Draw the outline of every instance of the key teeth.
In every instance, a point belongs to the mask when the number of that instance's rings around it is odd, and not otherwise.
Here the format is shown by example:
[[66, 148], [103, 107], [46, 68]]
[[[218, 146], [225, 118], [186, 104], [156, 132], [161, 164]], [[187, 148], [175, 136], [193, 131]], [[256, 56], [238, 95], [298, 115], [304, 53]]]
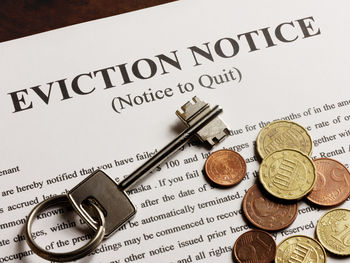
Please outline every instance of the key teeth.
[[216, 143], [210, 138], [208, 138], [207, 141], [207, 142], [212, 148]]
[[207, 138], [207, 142], [212, 146], [213, 146], [219, 143], [225, 139], [228, 135], [225, 131], [224, 131], [219, 134], [222, 136], [217, 136], [209, 138]]
[[208, 138], [207, 141], [211, 147], [212, 147], [217, 144], [221, 141], [222, 141], [224, 137], [223, 136], [220, 140], [216, 137], [211, 137], [213, 138]]
[[199, 99], [198, 97], [194, 96], [191, 101], [189, 101], [182, 106], [181, 107], [182, 112], [180, 111], [176, 111], [176, 113], [179, 117], [185, 121], [187, 121], [204, 107], [208, 104], [204, 102]]
[[195, 103], [202, 102], [198, 97], [194, 96], [192, 99], [194, 102]]
[[176, 115], [180, 117], [184, 120], [186, 119], [186, 111], [187, 107], [188, 107], [193, 104], [190, 102], [188, 102], [183, 105], [181, 107], [182, 112], [181, 113], [178, 109], [176, 112]]
[[182, 106], [181, 107], [181, 108], [185, 114], [185, 112], [188, 107], [190, 107], [190, 105], [194, 105], [189, 101]]
[[[225, 133], [225, 137], [228, 136], [230, 136], [232, 132], [232, 130], [227, 127], [222, 131]], [[225, 122], [224, 124], [226, 125]]]
[[182, 113], [178, 110], [177, 109], [176, 114], [180, 119], [183, 123], [187, 124], [185, 117], [185, 113]]

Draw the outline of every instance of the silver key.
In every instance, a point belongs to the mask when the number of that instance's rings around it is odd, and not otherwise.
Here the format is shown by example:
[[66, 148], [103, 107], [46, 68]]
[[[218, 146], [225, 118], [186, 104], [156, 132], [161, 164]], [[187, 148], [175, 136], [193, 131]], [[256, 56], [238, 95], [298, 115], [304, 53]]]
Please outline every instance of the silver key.
[[69, 192], [68, 196], [75, 209], [80, 215], [92, 228], [97, 229], [96, 223], [89, 214], [83, 207], [84, 202], [87, 199], [94, 202], [104, 211], [106, 224], [106, 230], [105, 237], [109, 236], [133, 216], [136, 212], [135, 208], [132, 204], [125, 192], [127, 190], [139, 180], [157, 167], [174, 153], [195, 135], [203, 141], [207, 141], [211, 147], [229, 135], [229, 129], [218, 116], [223, 111], [217, 106], [210, 108], [209, 104], [202, 101], [194, 96], [193, 103], [189, 102], [182, 106], [183, 113], [177, 111], [176, 113], [183, 122], [189, 127], [155, 155], [122, 181], [118, 185], [102, 171], [96, 171]]
[[[194, 97], [193, 103], [189, 102], [182, 106], [183, 113], [177, 111], [176, 113], [180, 118], [188, 127], [176, 138], [131, 174], [118, 184], [117, 184], [108, 176], [104, 172], [99, 170], [93, 173], [86, 178], [65, 195], [56, 196], [46, 200], [35, 207], [29, 215], [26, 227], [26, 240], [35, 253], [46, 259], [56, 261], [66, 261], [78, 259], [89, 253], [99, 245], [103, 238], [107, 238], [135, 215], [136, 209], [125, 192], [144, 176], [148, 174], [168, 158], [193, 137], [196, 136], [202, 141], [206, 141], [211, 146], [221, 141], [230, 134], [229, 130], [218, 116], [223, 110], [217, 106], [211, 107], [206, 103]], [[67, 197], [69, 202], [75, 210], [91, 228], [95, 230], [95, 236], [90, 242], [80, 249], [67, 253], [54, 253], [43, 249], [39, 247], [31, 236], [31, 226], [36, 215], [43, 209], [53, 204], [66, 202]], [[93, 218], [99, 218], [98, 222]]]

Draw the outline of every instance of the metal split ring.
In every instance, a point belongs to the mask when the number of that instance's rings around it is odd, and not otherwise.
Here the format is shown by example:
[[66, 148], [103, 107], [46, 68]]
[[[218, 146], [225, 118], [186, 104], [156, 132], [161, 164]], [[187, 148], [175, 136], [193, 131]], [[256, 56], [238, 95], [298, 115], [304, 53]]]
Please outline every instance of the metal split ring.
[[90, 253], [98, 247], [104, 238], [105, 232], [105, 218], [103, 213], [99, 207], [95, 204], [91, 202], [91, 206], [95, 211], [98, 216], [99, 225], [96, 231], [90, 241], [83, 246], [77, 249], [70, 252], [64, 252], [60, 253], [52, 252], [42, 248], [35, 242], [31, 233], [32, 224], [37, 215], [42, 211], [46, 209], [51, 206], [58, 205], [56, 204], [70, 205], [67, 195], [59, 195], [47, 199], [37, 205], [30, 213], [27, 219], [25, 227], [25, 234], [26, 240], [30, 248], [37, 254], [41, 257], [48, 260], [52, 261], [63, 262], [76, 260], [81, 258], [85, 256]]

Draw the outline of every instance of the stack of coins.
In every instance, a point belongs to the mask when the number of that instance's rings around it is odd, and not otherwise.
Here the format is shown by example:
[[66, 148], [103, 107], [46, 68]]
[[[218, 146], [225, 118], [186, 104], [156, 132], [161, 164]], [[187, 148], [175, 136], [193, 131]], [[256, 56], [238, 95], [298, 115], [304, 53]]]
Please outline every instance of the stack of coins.
[[[236, 241], [233, 248], [233, 258], [239, 262], [272, 262], [274, 258], [275, 263], [284, 262], [326, 262], [327, 256], [324, 247], [330, 252], [339, 255], [350, 255], [350, 210], [344, 209], [333, 209], [321, 217], [316, 228], [316, 234], [318, 241], [310, 237], [299, 235], [289, 237], [281, 242], [277, 248], [272, 236], [264, 231], [276, 231], [288, 227], [295, 219], [298, 213], [298, 205], [297, 201], [304, 197], [312, 203], [325, 207], [338, 205], [345, 201], [350, 195], [350, 174], [346, 167], [339, 162], [329, 158], [322, 158], [311, 160], [310, 156], [312, 151], [312, 141], [310, 136], [304, 128], [296, 123], [288, 121], [275, 121], [264, 127], [260, 132], [257, 139], [257, 150], [262, 159], [259, 171], [259, 184], [255, 184], [249, 189], [244, 197], [242, 206], [244, 214], [250, 223], [261, 230], [251, 230], [241, 235]], [[244, 159], [238, 154], [230, 150], [221, 150], [212, 154], [207, 160], [205, 169], [209, 179], [219, 185], [230, 186], [239, 183], [244, 177], [246, 170]]]
[[[261, 130], [257, 139], [257, 150], [262, 159], [259, 171], [259, 179], [262, 189], [255, 185], [249, 189], [243, 201], [243, 210], [246, 217], [253, 225], [268, 231], [278, 230], [288, 226], [293, 222], [297, 214], [297, 203], [287, 203], [291, 201], [297, 201], [304, 197], [314, 204], [324, 206], [333, 206], [338, 205], [346, 200], [350, 194], [349, 184], [350, 180], [350, 175], [345, 166], [334, 160], [327, 158], [320, 158], [312, 161], [310, 157], [312, 150], [312, 140], [307, 131], [301, 126], [293, 122], [285, 121], [274, 121]], [[340, 255], [350, 255], [350, 211], [345, 209], [335, 209], [325, 214], [317, 225], [317, 235], [318, 241], [310, 237], [298, 235], [289, 237], [281, 242], [277, 248], [275, 262], [305, 262], [312, 260], [312, 262], [326, 262], [327, 255], [324, 248], [333, 253]], [[269, 199], [269, 193], [276, 200]], [[245, 262], [239, 258], [235, 257], [239, 262]], [[266, 209], [269, 205], [273, 209]]]
[[257, 139], [257, 149], [259, 154], [263, 159], [259, 171], [259, 179], [265, 190], [277, 198], [284, 200], [298, 200], [308, 194], [313, 188], [316, 182], [316, 168], [310, 157], [312, 150], [312, 143], [311, 138], [305, 129], [296, 123], [287, 121], [275, 121], [266, 126], [260, 132]]

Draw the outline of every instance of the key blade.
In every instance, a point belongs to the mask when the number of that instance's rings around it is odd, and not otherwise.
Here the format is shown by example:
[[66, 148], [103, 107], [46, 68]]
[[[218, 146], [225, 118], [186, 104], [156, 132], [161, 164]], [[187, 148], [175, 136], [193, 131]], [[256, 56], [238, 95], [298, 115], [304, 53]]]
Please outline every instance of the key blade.
[[[230, 131], [226, 124], [218, 117], [216, 117], [195, 134], [203, 142], [207, 142], [210, 146], [214, 146], [216, 144], [220, 142], [230, 135]], [[184, 112], [176, 111], [176, 115], [189, 127], [200, 118], [209, 112], [211, 108], [209, 104], [201, 100], [197, 97], [192, 97], [193, 103], [189, 101], [180, 108]]]

